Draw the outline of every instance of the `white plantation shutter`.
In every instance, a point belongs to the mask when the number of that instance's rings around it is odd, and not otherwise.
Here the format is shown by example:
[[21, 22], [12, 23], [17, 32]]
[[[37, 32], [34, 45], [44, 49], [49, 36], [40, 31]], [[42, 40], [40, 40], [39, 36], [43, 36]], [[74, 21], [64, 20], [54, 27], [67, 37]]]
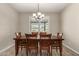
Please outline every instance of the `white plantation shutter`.
[[33, 32], [48, 32], [49, 30], [49, 21], [48, 20], [50, 19], [46, 18], [42, 21], [40, 21], [40, 22], [34, 19], [30, 18], [30, 22], [29, 20], [30, 26], [30, 31]]

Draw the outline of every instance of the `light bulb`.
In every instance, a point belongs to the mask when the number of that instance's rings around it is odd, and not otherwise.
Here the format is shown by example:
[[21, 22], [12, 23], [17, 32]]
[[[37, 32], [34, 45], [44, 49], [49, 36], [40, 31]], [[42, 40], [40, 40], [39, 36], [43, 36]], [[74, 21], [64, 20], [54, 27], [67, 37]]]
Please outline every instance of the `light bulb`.
[[37, 16], [36, 15], [36, 13], [33, 13], [33, 17]]
[[46, 15], [42, 14], [42, 18], [44, 18], [44, 16]]
[[41, 12], [38, 12], [37, 15], [40, 16], [41, 14]]
[[34, 17], [37, 18], [37, 16]]

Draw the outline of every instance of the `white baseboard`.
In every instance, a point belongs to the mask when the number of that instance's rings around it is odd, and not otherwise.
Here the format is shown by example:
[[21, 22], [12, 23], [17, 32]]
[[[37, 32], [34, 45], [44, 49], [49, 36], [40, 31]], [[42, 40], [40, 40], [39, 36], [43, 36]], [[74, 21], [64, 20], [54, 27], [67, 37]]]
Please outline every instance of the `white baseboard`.
[[[79, 52], [73, 49], [67, 45], [63, 43], [63, 47], [64, 46], [76, 53], [79, 54]], [[11, 45], [10, 45], [7, 47], [1, 50], [0, 49], [0, 53], [5, 51], [14, 46], [14, 44], [13, 44]]]
[[14, 46], [14, 44], [10, 45], [1, 50], [0, 49], [0, 53], [5, 51]]
[[67, 45], [63, 43], [63, 47], [64, 46], [71, 50], [77, 54], [79, 54], [79, 52], [73, 49]]

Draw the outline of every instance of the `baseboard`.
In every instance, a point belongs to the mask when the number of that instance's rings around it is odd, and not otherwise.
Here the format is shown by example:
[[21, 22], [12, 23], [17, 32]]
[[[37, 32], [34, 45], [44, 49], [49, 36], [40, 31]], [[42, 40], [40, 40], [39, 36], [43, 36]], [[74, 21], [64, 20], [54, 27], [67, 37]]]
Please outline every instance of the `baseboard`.
[[[63, 47], [64, 46], [69, 49], [76, 53], [77, 54], [79, 54], [79, 52], [73, 49], [67, 45], [63, 43]], [[0, 53], [5, 51], [14, 46], [14, 44], [13, 44], [11, 45], [10, 45], [5, 48], [1, 50], [0, 49]]]
[[8, 46], [1, 50], [0, 49], [0, 53], [5, 51], [14, 46], [14, 44], [12, 44]]
[[79, 54], [79, 52], [73, 49], [67, 45], [63, 43], [63, 47], [64, 46], [77, 54]]

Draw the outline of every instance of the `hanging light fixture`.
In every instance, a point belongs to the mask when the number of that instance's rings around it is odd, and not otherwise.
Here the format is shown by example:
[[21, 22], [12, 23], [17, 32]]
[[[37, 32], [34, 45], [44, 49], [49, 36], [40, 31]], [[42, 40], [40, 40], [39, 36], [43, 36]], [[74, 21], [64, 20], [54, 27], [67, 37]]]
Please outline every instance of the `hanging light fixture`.
[[38, 9], [37, 13], [33, 13], [32, 18], [38, 21], [40, 21], [44, 19], [45, 15], [40, 12], [39, 9], [39, 2], [38, 4]]

